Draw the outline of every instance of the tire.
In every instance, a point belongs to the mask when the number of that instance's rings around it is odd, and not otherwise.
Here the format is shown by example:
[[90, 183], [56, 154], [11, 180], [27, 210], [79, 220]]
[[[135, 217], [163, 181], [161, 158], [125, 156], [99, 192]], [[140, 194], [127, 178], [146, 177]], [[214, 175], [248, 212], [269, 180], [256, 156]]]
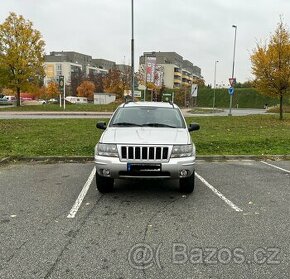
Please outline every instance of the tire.
[[114, 180], [113, 178], [103, 177], [96, 173], [96, 184], [97, 188], [100, 193], [108, 193], [113, 191], [114, 184]]
[[193, 171], [193, 174], [189, 177], [185, 178], [181, 178], [179, 181], [179, 188], [180, 192], [185, 193], [192, 193], [194, 189], [195, 183], [195, 171]]

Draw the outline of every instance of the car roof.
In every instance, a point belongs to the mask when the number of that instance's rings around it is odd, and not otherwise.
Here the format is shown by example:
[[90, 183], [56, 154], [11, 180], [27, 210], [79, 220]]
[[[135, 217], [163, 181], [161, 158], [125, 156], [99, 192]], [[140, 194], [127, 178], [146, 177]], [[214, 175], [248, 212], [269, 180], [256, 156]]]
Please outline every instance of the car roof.
[[170, 108], [177, 108], [179, 107], [175, 104], [167, 102], [132, 102], [132, 101], [130, 102], [121, 104], [119, 107], [152, 107]]

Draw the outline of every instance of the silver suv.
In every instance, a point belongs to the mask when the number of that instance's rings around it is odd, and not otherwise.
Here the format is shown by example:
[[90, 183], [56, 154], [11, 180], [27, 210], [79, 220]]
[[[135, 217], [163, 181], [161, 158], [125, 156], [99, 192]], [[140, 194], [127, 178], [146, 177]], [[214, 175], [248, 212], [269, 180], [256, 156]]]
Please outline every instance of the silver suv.
[[180, 191], [190, 193], [194, 190], [195, 170], [195, 146], [192, 142], [189, 132], [195, 130], [199, 130], [199, 125], [194, 123], [190, 124], [188, 128], [180, 110], [177, 105], [171, 103], [155, 102], [129, 102], [119, 106], [112, 116], [108, 124], [101, 122], [97, 122], [97, 128], [105, 130], [95, 148], [96, 178], [96, 182], [98, 190], [103, 193], [113, 191], [114, 179], [128, 179], [132, 178], [151, 179], [179, 179]]

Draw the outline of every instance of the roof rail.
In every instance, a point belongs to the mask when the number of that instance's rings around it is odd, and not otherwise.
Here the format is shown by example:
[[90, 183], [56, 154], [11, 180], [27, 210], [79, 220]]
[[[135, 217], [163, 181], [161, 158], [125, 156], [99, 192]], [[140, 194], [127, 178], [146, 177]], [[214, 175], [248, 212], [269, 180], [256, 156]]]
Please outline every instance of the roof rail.
[[133, 100], [131, 99], [126, 99], [125, 104], [124, 102], [123, 107], [125, 107], [125, 105], [131, 102], [133, 102]]

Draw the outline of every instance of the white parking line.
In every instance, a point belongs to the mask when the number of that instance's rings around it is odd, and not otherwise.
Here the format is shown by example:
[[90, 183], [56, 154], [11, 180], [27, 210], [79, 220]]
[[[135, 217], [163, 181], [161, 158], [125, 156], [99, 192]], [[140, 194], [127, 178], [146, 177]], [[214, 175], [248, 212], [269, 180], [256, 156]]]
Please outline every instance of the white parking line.
[[228, 199], [220, 192], [216, 189], [208, 182], [202, 177], [199, 174], [195, 173], [195, 176], [204, 184], [211, 190], [227, 204], [233, 209], [238, 212], [242, 212], [243, 210], [241, 209]]
[[96, 167], [94, 167], [88, 179], [84, 185], [84, 186], [78, 197], [68, 215], [67, 218], [74, 218], [78, 210], [81, 205], [83, 200], [85, 197], [94, 178], [96, 171]]
[[271, 164], [264, 161], [261, 161], [261, 163], [265, 164], [274, 168], [281, 170], [285, 172], [290, 173], [290, 171], [279, 167]]

